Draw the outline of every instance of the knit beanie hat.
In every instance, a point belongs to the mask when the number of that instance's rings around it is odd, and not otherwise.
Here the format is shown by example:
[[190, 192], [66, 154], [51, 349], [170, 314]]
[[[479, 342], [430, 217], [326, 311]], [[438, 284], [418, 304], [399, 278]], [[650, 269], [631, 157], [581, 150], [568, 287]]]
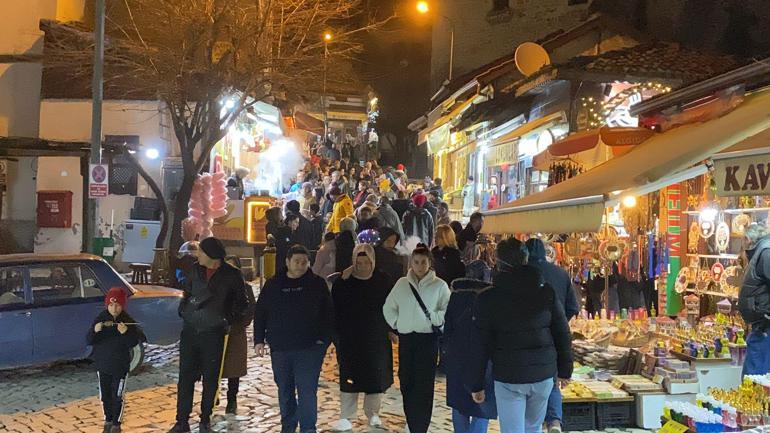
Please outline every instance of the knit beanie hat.
[[421, 208], [423, 207], [427, 200], [426, 196], [423, 194], [415, 194], [412, 199], [413, 203], [416, 207]]
[[108, 305], [114, 302], [117, 303], [124, 309], [125, 309], [127, 302], [127, 297], [125, 292], [122, 288], [118, 287], [112, 287], [108, 292], [105, 297], [104, 302], [105, 306], [110, 306]]
[[214, 237], [210, 237], [205, 239], [200, 242], [200, 247], [207, 256], [213, 259], [218, 260], [224, 260], [227, 254], [224, 246], [220, 240]]

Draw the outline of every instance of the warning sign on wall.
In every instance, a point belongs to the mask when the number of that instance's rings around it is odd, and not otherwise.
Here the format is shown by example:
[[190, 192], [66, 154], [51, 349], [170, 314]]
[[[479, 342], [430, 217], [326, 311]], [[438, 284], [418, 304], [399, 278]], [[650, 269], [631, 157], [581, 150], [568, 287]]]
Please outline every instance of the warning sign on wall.
[[102, 198], [107, 197], [109, 191], [108, 180], [108, 166], [105, 164], [90, 164], [89, 175], [89, 198]]

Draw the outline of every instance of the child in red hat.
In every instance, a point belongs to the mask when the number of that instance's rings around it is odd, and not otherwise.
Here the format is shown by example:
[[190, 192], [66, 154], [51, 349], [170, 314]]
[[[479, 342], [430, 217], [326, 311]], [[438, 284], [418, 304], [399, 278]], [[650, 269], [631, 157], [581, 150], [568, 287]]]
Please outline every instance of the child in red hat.
[[124, 407], [123, 396], [125, 392], [125, 386], [130, 367], [131, 349], [143, 340], [143, 333], [135, 320], [124, 311], [127, 303], [127, 297], [123, 288], [113, 287], [108, 292], [104, 301], [106, 309], [98, 315], [87, 335], [87, 343], [93, 347], [92, 354], [99, 378], [100, 396], [105, 416], [105, 423], [103, 433], [120, 433]]

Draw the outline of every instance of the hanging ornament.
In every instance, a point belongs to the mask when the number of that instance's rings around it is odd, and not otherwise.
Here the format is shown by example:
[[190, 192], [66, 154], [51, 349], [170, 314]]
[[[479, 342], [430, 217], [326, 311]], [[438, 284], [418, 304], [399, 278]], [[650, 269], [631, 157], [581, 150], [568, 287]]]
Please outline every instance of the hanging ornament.
[[730, 227], [723, 221], [717, 225], [715, 233], [715, 240], [716, 246], [719, 252], [722, 253], [726, 252], [728, 248], [730, 240]]
[[711, 268], [711, 278], [716, 282], [720, 282], [725, 274], [725, 268], [723, 264], [719, 262], [716, 262]]
[[693, 253], [697, 253], [698, 244], [700, 233], [699, 224], [696, 222], [692, 222], [689, 229], [688, 238], [688, 250]]
[[715, 225], [713, 221], [705, 221], [705, 220], [700, 222], [699, 229], [699, 233], [701, 238], [707, 239], [713, 235], [715, 231]]
[[701, 197], [698, 195], [689, 195], [687, 200], [689, 209], [697, 209], [699, 206], [701, 201]]
[[745, 230], [751, 222], [751, 217], [747, 214], [739, 214], [732, 218], [732, 233], [735, 235], [742, 236], [745, 234]]
[[689, 278], [689, 268], [681, 268], [678, 273], [676, 278], [674, 290], [678, 293], [684, 293], [687, 287]]
[[547, 262], [550, 263], [554, 263], [556, 260], [557, 252], [553, 245], [549, 243], [545, 244], [545, 257]]
[[623, 253], [623, 249], [618, 241], [605, 241], [600, 244], [599, 250], [599, 254], [601, 258], [607, 261], [615, 261], [621, 258]]

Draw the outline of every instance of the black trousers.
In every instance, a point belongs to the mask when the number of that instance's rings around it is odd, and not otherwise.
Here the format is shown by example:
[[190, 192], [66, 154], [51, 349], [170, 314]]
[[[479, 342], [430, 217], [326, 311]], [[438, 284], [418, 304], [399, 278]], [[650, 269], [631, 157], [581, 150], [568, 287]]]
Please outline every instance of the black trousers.
[[429, 428], [432, 416], [434, 389], [438, 352], [437, 337], [432, 334], [411, 333], [399, 335], [399, 377], [404, 409], [410, 433], [426, 433]]
[[239, 376], [234, 378], [228, 378], [228, 386], [227, 397], [228, 401], [233, 401], [236, 399], [239, 389], [240, 380]]
[[180, 341], [180, 369], [177, 393], [177, 422], [187, 422], [192, 411], [194, 387], [196, 381], [202, 379], [203, 388], [201, 406], [201, 421], [209, 421], [211, 416], [218, 387], [218, 382], [224, 347], [224, 331], [216, 331], [198, 332], [193, 329], [183, 328]]
[[99, 383], [99, 393], [103, 408], [106, 423], [120, 424], [122, 420], [124, 405], [123, 397], [125, 392], [125, 387], [127, 376], [116, 376], [97, 372]]

